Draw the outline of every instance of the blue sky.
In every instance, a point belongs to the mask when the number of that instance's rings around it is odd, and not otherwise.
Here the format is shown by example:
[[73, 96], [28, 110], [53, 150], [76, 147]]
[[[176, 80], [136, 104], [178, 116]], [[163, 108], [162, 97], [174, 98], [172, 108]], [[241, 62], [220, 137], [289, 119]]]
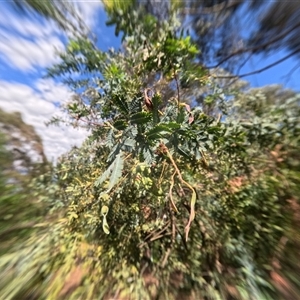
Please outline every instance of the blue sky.
[[[53, 160], [70, 149], [74, 145], [80, 145], [88, 133], [82, 129], [75, 129], [67, 127], [46, 127], [44, 123], [54, 115], [63, 115], [56, 104], [66, 102], [71, 94], [70, 90], [66, 87], [53, 80], [41, 78], [45, 73], [46, 68], [56, 62], [58, 58], [55, 54], [55, 48], [62, 50], [66, 41], [66, 36], [54, 23], [37, 16], [33, 17], [21, 16], [11, 9], [9, 3], [1, 1], [0, 6], [0, 107], [8, 112], [21, 111], [24, 121], [34, 126], [37, 132], [42, 138], [45, 152], [49, 160]], [[98, 46], [103, 50], [113, 47], [117, 49], [120, 45], [120, 37], [115, 37], [113, 27], [105, 27], [106, 17], [99, 0], [92, 2], [77, 2], [82, 17], [88, 21], [88, 25], [98, 38]], [[300, 69], [296, 70], [288, 79], [283, 77], [300, 62], [294, 58], [292, 58], [262, 73], [243, 78], [249, 81], [253, 87], [279, 83], [285, 86], [299, 91]], [[286, 55], [282, 52], [272, 56], [262, 57], [254, 57], [241, 69], [240, 74], [247, 73], [261, 68]]]

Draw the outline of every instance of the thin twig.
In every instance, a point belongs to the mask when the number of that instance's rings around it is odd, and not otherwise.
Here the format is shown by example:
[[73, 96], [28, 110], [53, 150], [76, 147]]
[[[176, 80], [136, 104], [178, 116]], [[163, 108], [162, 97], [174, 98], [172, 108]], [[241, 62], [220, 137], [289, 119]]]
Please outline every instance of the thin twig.
[[159, 239], [168, 235], [171, 235], [171, 233], [166, 233], [164, 234], [158, 235], [151, 238], [150, 241], [151, 242]]
[[244, 48], [238, 50], [232, 53], [223, 59], [217, 64], [213, 66], [208, 66], [207, 68], [211, 69], [219, 67], [221, 65], [229, 59], [236, 55], [248, 52], [253, 52], [260, 49], [264, 49], [268, 46], [274, 43], [283, 39], [290, 33], [294, 30], [298, 28], [300, 25], [300, 23], [296, 23], [293, 27], [288, 30], [288, 31], [276, 36], [276, 37], [272, 39], [267, 41], [266, 43], [246, 49]]
[[252, 72], [247, 73], [240, 75], [221, 76], [219, 76], [213, 75], [214, 78], [240, 78], [248, 76], [255, 74], [260, 73], [282, 62], [286, 60], [296, 54], [300, 49], [297, 49], [291, 53], [290, 54], [275, 62], [265, 67]]
[[[153, 231], [155, 232], [150, 232], [146, 237], [144, 240], [146, 241], [140, 244], [139, 243], [139, 247], [141, 247], [149, 242], [146, 240], [152, 241], [157, 239], [156, 237], [160, 238], [162, 236], [161, 233], [162, 233], [166, 230], [167, 230], [168, 227], [170, 223], [170, 222], [169, 220], [166, 224], [166, 226], [164, 228], [157, 232]], [[154, 236], [151, 238], [149, 237]]]
[[186, 8], [186, 7], [180, 10], [180, 13], [185, 14], [190, 14], [188, 15], [197, 14], [212, 14], [219, 13], [227, 9], [234, 7], [238, 5], [243, 2], [240, 0], [236, 0], [229, 3], [227, 1], [220, 3], [214, 5], [210, 7], [192, 8]]
[[162, 262], [162, 267], [164, 268], [167, 262], [169, 256], [170, 256], [173, 246], [175, 242], [176, 230], [175, 223], [175, 219], [174, 214], [172, 210], [171, 205], [169, 207], [169, 212], [171, 221], [172, 233], [171, 240], [171, 244], [166, 253]]
[[161, 264], [162, 268], [164, 268], [167, 262], [169, 256], [171, 252], [171, 248], [171, 247], [167, 249], [169, 250], [167, 250], [163, 260]]
[[295, 67], [290, 70], [286, 75], [282, 76], [282, 78], [286, 78], [286, 83], [289, 79], [290, 80], [291, 75], [300, 67], [300, 63], [298, 64], [296, 64]]

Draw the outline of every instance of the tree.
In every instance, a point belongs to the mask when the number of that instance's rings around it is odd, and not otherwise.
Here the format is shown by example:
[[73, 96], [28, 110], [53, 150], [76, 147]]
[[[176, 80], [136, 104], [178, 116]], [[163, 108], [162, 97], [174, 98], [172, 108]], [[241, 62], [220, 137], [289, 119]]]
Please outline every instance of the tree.
[[32, 179], [45, 172], [50, 169], [43, 151], [43, 147], [41, 139], [37, 134], [33, 127], [23, 122], [21, 115], [19, 112], [10, 113], [0, 110], [0, 201], [1, 210], [0, 215], [0, 238], [2, 242], [0, 248], [0, 255], [7, 252], [17, 239], [19, 243], [25, 240], [35, 230], [34, 225], [40, 221], [39, 216], [42, 218], [45, 212], [45, 206], [38, 202], [36, 197], [31, 194], [32, 188], [31, 183]]
[[43, 150], [42, 138], [36, 133], [33, 126], [26, 124], [22, 119], [20, 112], [9, 113], [0, 109], [0, 128], [1, 132], [5, 137], [5, 147], [10, 153], [12, 158], [7, 161], [9, 161], [8, 166], [4, 167], [3, 169], [7, 175], [14, 184], [23, 186], [24, 189], [27, 184], [36, 174], [43, 173], [43, 169], [46, 169], [47, 164], [47, 160]]
[[[214, 81], [196, 61], [197, 49], [174, 15], [158, 25], [157, 20], [142, 9], [133, 10], [126, 6], [118, 10], [110, 9], [111, 22], [116, 24], [117, 31], [122, 31], [125, 49], [100, 51], [87, 39], [72, 40], [61, 57], [61, 63], [49, 69], [49, 75], [62, 78], [77, 93], [65, 107], [74, 126], [84, 126], [90, 129], [90, 135], [81, 148], [75, 148], [63, 157], [52, 172], [34, 181], [35, 191], [49, 206], [49, 212], [34, 234], [20, 245], [16, 244], [1, 259], [1, 294], [4, 299], [112, 299], [280, 299], [277, 289], [295, 299], [298, 281], [286, 276], [298, 273], [291, 268], [279, 270], [287, 249], [295, 249], [295, 209], [299, 204], [299, 96], [292, 95], [280, 106], [268, 101], [258, 109], [254, 106], [243, 107], [251, 99], [264, 100], [258, 93], [220, 96], [222, 91], [215, 91], [223, 100], [214, 102], [214, 109], [225, 114], [205, 114], [199, 106], [192, 108], [193, 95], [204, 86], [214, 85]], [[169, 98], [162, 94], [167, 86], [175, 92]], [[64, 121], [57, 118], [52, 122]]]
[[[202, 64], [209, 68], [221, 67], [237, 76], [246, 74], [238, 74], [240, 69], [249, 59], [252, 55], [259, 54], [268, 55], [280, 50], [285, 50], [289, 53], [284, 57], [261, 69], [258, 69], [250, 73], [260, 72], [284, 61], [293, 56], [298, 56], [300, 49], [299, 33], [300, 23], [296, 21], [299, 14], [300, 7], [297, 1], [284, 1], [271, 3], [262, 1], [229, 0], [169, 1], [145, 0], [141, 1], [110, 1], [102, 0], [108, 13], [112, 10], [129, 6], [136, 10], [140, 5], [160, 21], [166, 19], [175, 9], [181, 17], [182, 23], [187, 25], [193, 31], [197, 45], [200, 49], [198, 57]], [[12, 2], [19, 11], [25, 12], [34, 11], [48, 18], [55, 20], [59, 26], [68, 32], [79, 37], [88, 33], [87, 27], [73, 4], [60, 1], [47, 0], [42, 2], [33, 0], [23, 1], [16, 0]]]
[[[14, 245], [17, 239], [18, 243], [23, 243], [34, 230], [34, 226], [39, 220], [35, 216], [43, 215], [45, 211], [35, 197], [29, 193], [28, 177], [33, 175], [32, 171], [25, 175], [23, 174], [18, 174], [14, 169], [14, 155], [6, 149], [9, 138], [1, 133], [0, 138], [0, 205], [1, 209], [0, 216], [0, 237], [2, 242], [0, 248], [0, 256], [10, 251], [10, 247]], [[38, 169], [37, 164], [35, 167], [35, 172], [40, 171], [41, 174], [43, 165]], [[1, 112], [2, 116], [6, 114]]]
[[[241, 67], [249, 60], [251, 56], [258, 54], [268, 55], [277, 51], [283, 50], [287, 52], [287, 55], [264, 67], [267, 69], [293, 56], [299, 58], [300, 46], [299, 34], [300, 26], [298, 19], [300, 7], [298, 1], [278, 1], [280, 2], [233, 0], [210, 0], [188, 1], [166, 1], [158, 2], [154, 0], [147, 0], [145, 1], [135, 1], [136, 6], [143, 5], [149, 13], [153, 14], [162, 20], [175, 9], [181, 17], [184, 24], [193, 32], [196, 43], [201, 51], [198, 58], [204, 65], [210, 68], [221, 67], [238, 76]], [[252, 73], [260, 72], [259, 68]]]

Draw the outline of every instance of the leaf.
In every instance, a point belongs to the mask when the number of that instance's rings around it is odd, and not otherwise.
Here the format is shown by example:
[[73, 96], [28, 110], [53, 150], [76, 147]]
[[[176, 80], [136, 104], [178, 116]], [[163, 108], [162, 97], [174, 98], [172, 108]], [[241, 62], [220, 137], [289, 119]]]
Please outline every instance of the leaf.
[[103, 182], [109, 178], [109, 183], [108, 190], [105, 192], [108, 193], [118, 181], [122, 174], [124, 160], [123, 162], [122, 153], [121, 151], [116, 157], [115, 159], [109, 167], [95, 182], [95, 186], [97, 187], [103, 183]]
[[132, 148], [135, 147], [135, 140], [128, 138], [124, 141], [124, 145]]
[[122, 130], [126, 129], [127, 125], [126, 121], [124, 120], [116, 120], [113, 125], [117, 130]]
[[170, 129], [168, 130], [174, 129], [178, 129], [182, 126], [176, 122], [170, 122], [168, 123], [163, 123], [160, 125], [164, 125], [168, 128]]
[[139, 112], [134, 114], [133, 114], [130, 119], [131, 123], [136, 124], [143, 124], [148, 123], [151, 119], [152, 118], [151, 113], [145, 112]]
[[143, 151], [143, 155], [145, 162], [149, 165], [151, 165], [155, 160], [154, 156], [153, 155], [149, 149], [147, 149]]
[[68, 215], [69, 219], [77, 219], [78, 217], [78, 215], [74, 212], [69, 212]]
[[106, 140], [106, 144], [109, 148], [113, 147], [115, 143], [114, 142], [114, 135], [113, 137], [114, 131], [112, 127], [107, 135]]
[[175, 122], [171, 122], [169, 123], [163, 123], [159, 124], [153, 128], [149, 130], [146, 134], [148, 138], [148, 139], [153, 140], [159, 138], [168, 133], [174, 132], [173, 131], [173, 129], [179, 129], [181, 125]]
[[108, 193], [102, 193], [100, 196], [101, 199], [105, 201], [107, 201], [111, 198], [110, 197]]
[[184, 147], [178, 147], [177, 149], [179, 154], [180, 154], [186, 158], [189, 159], [191, 158], [191, 154], [190, 154], [184, 150], [188, 150], [183, 148]]
[[112, 173], [111, 174], [109, 184], [109, 188], [107, 189], [111, 190], [116, 183], [117, 183], [119, 179], [122, 175], [123, 166], [124, 162], [122, 157], [122, 153], [120, 152], [116, 157], [112, 165], [113, 165]]
[[118, 95], [116, 95], [113, 100], [114, 100], [114, 104], [121, 110], [121, 112], [125, 114], [125, 115], [129, 113], [129, 111], [127, 103], [124, 97], [122, 97]]
[[95, 186], [97, 187], [103, 183], [109, 176], [111, 171], [111, 169], [112, 163], [111, 166], [98, 178], [95, 182]]

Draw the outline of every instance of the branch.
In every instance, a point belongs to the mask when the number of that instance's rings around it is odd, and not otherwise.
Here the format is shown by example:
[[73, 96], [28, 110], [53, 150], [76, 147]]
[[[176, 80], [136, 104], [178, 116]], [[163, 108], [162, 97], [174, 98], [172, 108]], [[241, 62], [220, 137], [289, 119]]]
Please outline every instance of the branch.
[[[161, 264], [163, 268], [164, 268], [166, 264], [171, 253], [173, 247], [175, 243], [176, 230], [176, 226], [175, 219], [170, 203], [168, 204], [170, 205], [169, 208], [170, 208], [169, 211], [171, 223], [172, 229], [171, 244], [166, 253]], [[177, 172], [173, 173], [176, 174], [176, 173]]]
[[294, 66], [296, 67], [293, 68], [284, 76], [281, 78], [287, 78], [285, 79], [289, 80], [292, 74], [300, 67], [300, 63]]
[[232, 53], [220, 61], [217, 65], [213, 66], [208, 66], [207, 68], [209, 69], [216, 68], [218, 67], [229, 59], [236, 55], [248, 52], [252, 52], [268, 46], [280, 40], [281, 40], [294, 30], [300, 26], [300, 23], [297, 23], [287, 31], [279, 35], [263, 44], [252, 47], [247, 49], [248, 48], [243, 48], [236, 51]]
[[255, 74], [260, 73], [282, 62], [286, 60], [296, 54], [300, 49], [297, 49], [291, 53], [290, 54], [275, 62], [263, 68], [247, 73], [240, 75], [222, 76], [212, 76], [215, 78], [240, 78]]
[[185, 14], [210, 14], [219, 13], [225, 10], [236, 6], [242, 3], [244, 1], [240, 0], [235, 0], [229, 3], [227, 1], [217, 4], [214, 5], [210, 7], [190, 8], [183, 8], [181, 12], [180, 10], [180, 13]]
[[174, 73], [174, 78], [176, 83], [177, 93], [177, 106], [178, 112], [179, 114], [180, 100], [180, 90], [177, 76], [175, 72]]

